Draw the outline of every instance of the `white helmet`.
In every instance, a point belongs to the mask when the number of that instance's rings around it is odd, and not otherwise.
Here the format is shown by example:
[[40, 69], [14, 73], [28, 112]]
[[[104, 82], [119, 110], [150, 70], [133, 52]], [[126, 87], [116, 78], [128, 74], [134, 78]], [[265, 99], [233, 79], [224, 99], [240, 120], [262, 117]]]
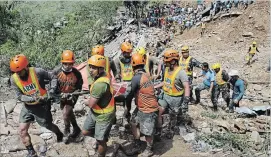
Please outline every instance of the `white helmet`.
[[229, 76], [239, 76], [239, 74], [238, 70], [232, 70], [229, 72]]

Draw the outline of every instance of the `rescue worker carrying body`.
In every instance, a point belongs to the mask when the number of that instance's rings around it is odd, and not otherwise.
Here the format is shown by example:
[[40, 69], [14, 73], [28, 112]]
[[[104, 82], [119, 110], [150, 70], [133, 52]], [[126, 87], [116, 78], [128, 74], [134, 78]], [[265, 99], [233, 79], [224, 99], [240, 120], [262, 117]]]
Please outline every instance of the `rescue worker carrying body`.
[[[132, 45], [128, 42], [123, 42], [121, 45], [121, 51], [122, 55], [118, 58], [117, 57], [114, 61], [116, 67], [117, 75], [115, 76], [115, 80], [118, 82], [128, 82], [128, 85], [131, 81], [133, 76], [133, 71], [131, 61], [131, 54], [133, 50], [133, 49]], [[124, 102], [126, 108], [125, 110], [123, 122], [123, 125], [128, 125], [128, 124], [130, 120], [131, 114], [130, 115], [131, 105], [132, 99], [125, 99], [124, 97], [120, 96], [116, 97], [115, 96], [115, 101], [118, 102]], [[130, 89], [128, 88], [125, 90], [129, 91]], [[130, 87], [129, 84], [128, 87]]]
[[256, 44], [255, 40], [249, 48], [248, 53], [249, 57], [248, 55], [248, 60], [247, 65], [250, 65], [251, 63], [252, 58], [253, 58], [257, 51], [258, 53], [259, 51], [256, 45], [257, 43]]
[[234, 112], [234, 107], [239, 107], [239, 103], [242, 99], [245, 92], [245, 84], [244, 80], [239, 77], [239, 72], [236, 70], [231, 70], [229, 73], [230, 78], [229, 83], [230, 81], [233, 92], [232, 95], [232, 100], [229, 107], [229, 112], [232, 113]]
[[193, 104], [195, 101], [193, 97], [193, 91], [192, 93], [193, 89], [192, 87], [193, 77], [193, 68], [196, 67], [201, 68], [201, 63], [194, 58], [189, 55], [189, 47], [187, 46], [183, 46], [181, 50], [182, 54], [181, 58], [180, 56], [179, 64], [182, 70], [186, 71], [186, 73], [188, 77], [190, 88], [190, 100]]
[[205, 77], [204, 78], [203, 83], [197, 85], [197, 87], [195, 89], [196, 100], [195, 104], [201, 103], [200, 102], [200, 92], [203, 90], [208, 90], [208, 96], [211, 97], [211, 100], [213, 104], [213, 110], [216, 111], [217, 111], [217, 100], [215, 95], [217, 88], [215, 80], [215, 76], [214, 71], [213, 71], [209, 68], [209, 64], [207, 62], [203, 62], [205, 63], [202, 63], [202, 72], [201, 76]]
[[90, 71], [90, 75], [94, 78], [94, 82], [90, 89], [90, 98], [84, 102], [87, 105], [91, 108], [85, 121], [82, 132], [84, 136], [90, 136], [94, 137], [97, 141], [98, 145], [98, 149], [96, 155], [96, 156], [103, 157], [105, 156], [107, 148], [107, 143], [112, 125], [115, 119], [115, 105], [113, 93], [113, 88], [110, 83], [110, 79], [107, 76], [105, 71], [106, 61], [105, 57], [100, 55], [92, 55], [88, 61]]
[[[181, 113], [183, 117], [186, 117], [187, 115], [190, 92], [189, 81], [185, 71], [180, 69], [182, 68], [178, 65], [179, 58], [179, 54], [176, 50], [170, 49], [164, 51], [163, 60], [166, 67], [165, 70], [163, 80], [164, 81], [160, 84], [155, 86], [155, 88], [158, 88], [163, 87], [164, 94], [162, 99], [158, 99], [160, 100], [158, 102], [161, 107], [159, 110], [159, 114], [158, 125], [159, 127], [158, 132], [161, 131], [162, 121], [162, 115], [167, 107], [173, 116], [169, 116], [171, 117], [171, 121], [174, 121], [173, 120], [177, 122], [177, 117], [179, 117], [179, 113]], [[177, 124], [173, 124], [173, 127], [176, 125]], [[174, 128], [169, 128], [169, 129], [173, 129]]]
[[153, 138], [158, 118], [158, 111], [159, 107], [155, 94], [154, 85], [149, 74], [145, 70], [146, 58], [140, 54], [136, 53], [132, 55], [132, 65], [134, 73], [130, 86], [130, 90], [125, 93], [125, 98], [131, 99], [135, 96], [135, 103], [137, 108], [135, 110], [132, 116], [131, 122], [132, 130], [135, 141], [136, 146], [135, 147], [136, 151], [140, 151], [140, 132], [146, 137], [147, 146], [145, 150], [142, 155], [145, 156], [152, 156], [153, 154], [152, 150], [153, 144]]
[[[58, 83], [61, 94], [60, 108], [63, 110], [63, 116], [65, 128], [64, 129], [64, 135], [67, 137], [75, 138], [80, 134], [81, 130], [78, 125], [76, 121], [76, 118], [73, 112], [73, 108], [77, 101], [78, 97], [78, 95], [70, 95], [71, 93], [76, 92], [80, 92], [82, 88], [83, 81], [81, 73], [75, 68], [73, 68], [73, 66], [75, 62], [75, 57], [73, 52], [69, 50], [65, 50], [62, 54], [62, 61], [61, 59], [62, 66], [58, 67], [59, 68], [54, 69], [53, 74], [57, 76], [58, 78]], [[73, 131], [70, 135], [70, 125], [71, 123], [73, 127]], [[67, 143], [67, 141], [69, 139], [65, 139], [64, 143]]]
[[216, 80], [217, 88], [215, 95], [216, 99], [218, 100], [220, 93], [221, 91], [222, 95], [223, 98], [227, 104], [227, 107], [229, 107], [230, 99], [230, 90], [228, 82], [229, 80], [229, 76], [227, 72], [223, 69], [221, 69], [221, 65], [220, 63], [217, 63], [213, 64], [212, 68], [215, 72], [215, 76]]
[[[104, 54], [104, 46], [102, 45], [97, 45], [93, 47], [91, 52], [90, 56], [96, 55], [100, 55], [105, 57], [106, 61], [105, 71], [107, 75], [110, 79], [111, 81], [112, 77], [111, 74], [111, 70], [112, 70], [114, 77], [116, 74], [116, 70], [115, 66], [114, 61], [110, 61], [109, 57], [106, 57]], [[94, 81], [94, 80], [91, 76], [91, 74], [90, 76], [88, 71], [88, 81], [90, 86]], [[87, 69], [89, 70], [88, 67]]]
[[[146, 62], [145, 67], [145, 71], [151, 76], [152, 76], [153, 79], [155, 79], [160, 75], [162, 67], [162, 63], [158, 61], [159, 60], [155, 57], [151, 56], [147, 54], [145, 49], [142, 47], [140, 47], [135, 50], [135, 53], [137, 53], [141, 55], [145, 58]], [[154, 65], [157, 65], [158, 66], [157, 75], [155, 75], [154, 69]]]
[[[16, 91], [16, 96], [18, 100], [23, 102], [24, 104], [21, 110], [19, 118], [19, 132], [22, 142], [26, 147], [28, 151], [27, 157], [37, 157], [37, 154], [32, 145], [30, 136], [28, 132], [31, 122], [36, 121], [40, 126], [44, 127], [53, 132], [57, 135], [57, 142], [61, 142], [63, 139], [63, 134], [60, 130], [56, 125], [52, 123], [51, 105], [50, 96], [56, 92], [57, 86], [57, 77], [40, 68], [30, 67], [28, 66], [29, 62], [26, 56], [19, 54], [12, 58], [10, 62], [10, 69], [13, 73], [11, 77], [11, 84], [12, 88]], [[45, 80], [50, 80], [50, 90], [46, 92], [45, 85]]]

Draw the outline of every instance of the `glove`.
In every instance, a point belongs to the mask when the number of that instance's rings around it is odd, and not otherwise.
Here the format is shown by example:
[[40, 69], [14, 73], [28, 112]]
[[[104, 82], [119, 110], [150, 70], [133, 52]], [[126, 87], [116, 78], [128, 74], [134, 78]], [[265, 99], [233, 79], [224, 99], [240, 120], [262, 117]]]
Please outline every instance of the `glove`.
[[67, 99], [69, 95], [68, 93], [61, 93], [61, 98], [63, 99]]
[[183, 99], [182, 108], [182, 112], [183, 114], [187, 112], [188, 112], [188, 104], [190, 100], [190, 97], [188, 96], [184, 96]]

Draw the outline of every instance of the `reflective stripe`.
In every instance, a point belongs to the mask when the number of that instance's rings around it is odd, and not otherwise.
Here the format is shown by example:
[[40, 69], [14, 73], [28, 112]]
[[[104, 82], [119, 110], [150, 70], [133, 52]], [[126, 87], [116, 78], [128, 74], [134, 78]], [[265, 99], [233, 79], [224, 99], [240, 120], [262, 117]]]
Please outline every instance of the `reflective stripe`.
[[109, 103], [105, 108], [101, 108], [98, 104], [93, 105], [92, 109], [93, 111], [94, 112], [99, 114], [103, 114], [110, 113], [115, 111], [115, 109], [114, 105], [115, 105], [113, 93], [113, 88], [110, 83], [110, 79], [107, 77], [101, 77], [97, 79], [91, 87], [90, 90], [90, 94], [92, 91], [93, 87], [95, 83], [103, 82], [109, 84], [110, 88], [110, 91], [112, 95], [112, 97]]
[[216, 74], [216, 82], [218, 85], [222, 85], [226, 83], [223, 79], [222, 76], [222, 69], [219, 69], [221, 70], [217, 73]]
[[193, 71], [192, 73], [192, 71], [188, 71], [189, 67], [188, 69], [190, 61], [192, 57], [190, 56], [186, 59], [184, 61], [182, 56], [179, 61], [179, 65], [181, 68], [181, 70], [185, 70], [187, 75], [190, 76], [192, 76]]
[[251, 49], [249, 53], [251, 54], [255, 54], [256, 52], [257, 47], [255, 46], [256, 47], [250, 46]]
[[168, 66], [165, 70], [164, 82], [163, 89], [166, 94], [172, 96], [179, 96], [183, 95], [184, 91], [184, 90], [183, 88], [180, 92], [175, 86], [175, 79], [177, 75], [181, 69], [181, 67], [179, 67], [172, 73], [174, 74], [169, 75], [168, 70], [169, 70]]
[[124, 64], [120, 61], [121, 68], [121, 72], [122, 80], [125, 81], [131, 81], [133, 76], [133, 72], [132, 65], [130, 64]]
[[105, 57], [106, 60], [106, 64], [105, 71], [107, 75], [107, 77], [111, 78], [111, 74], [110, 73], [111, 71], [110, 66], [110, 62], [108, 57]]
[[[25, 81], [21, 80], [17, 74], [15, 72], [12, 76], [16, 85], [17, 85], [24, 95], [35, 97], [41, 96], [45, 96], [47, 95], [47, 91], [46, 90], [41, 88], [36, 75], [35, 70], [33, 67], [30, 67], [27, 81]], [[35, 101], [37, 102], [27, 103], [26, 104], [30, 105], [34, 105], [38, 104], [39, 101]]]

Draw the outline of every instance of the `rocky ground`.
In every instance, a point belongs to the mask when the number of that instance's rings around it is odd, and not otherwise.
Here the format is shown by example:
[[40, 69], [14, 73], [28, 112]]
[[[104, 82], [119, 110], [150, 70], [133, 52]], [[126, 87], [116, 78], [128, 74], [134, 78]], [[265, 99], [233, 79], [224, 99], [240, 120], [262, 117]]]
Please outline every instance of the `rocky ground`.
[[[206, 92], [202, 92], [203, 98], [200, 105], [190, 105], [189, 114], [192, 120], [191, 128], [193, 132], [187, 132], [183, 127], [179, 127], [173, 139], [162, 138], [162, 141], [155, 143], [154, 148], [155, 156], [162, 156], [166, 157], [179, 156], [187, 157], [194, 156], [220, 156], [257, 156], [266, 157], [270, 155], [270, 110], [270, 75], [266, 70], [268, 63], [270, 52], [269, 27], [269, 2], [264, 1], [260, 1], [255, 4], [251, 5], [247, 10], [240, 12], [238, 17], [231, 17], [227, 15], [217, 15], [217, 19], [207, 22], [207, 33], [202, 37], [200, 37], [200, 27], [194, 27], [180, 36], [177, 31], [172, 41], [166, 46], [176, 48], [180, 50], [181, 46], [185, 44], [190, 46], [191, 55], [202, 62], [204, 61], [211, 63], [220, 62], [225, 70], [235, 69], [239, 70], [241, 76], [250, 82], [246, 91], [245, 99], [242, 100], [240, 106], [248, 110], [245, 114], [242, 110], [238, 113], [228, 114], [225, 110], [225, 103], [221, 97], [219, 100], [219, 111], [214, 113], [211, 109], [211, 103], [209, 99], [206, 99]], [[18, 127], [19, 114], [22, 104], [14, 99], [14, 94], [8, 86], [8, 78], [1, 78], [0, 99], [1, 97], [1, 137], [0, 141], [1, 151], [1, 156], [9, 157], [13, 156], [15, 157], [24, 156], [27, 152], [21, 142], [17, 131]], [[36, 150], [40, 152], [42, 156], [91, 156], [95, 152], [92, 146], [95, 140], [89, 137], [80, 137], [70, 144], [56, 143], [56, 136], [44, 128], [41, 128], [37, 123], [33, 123], [29, 131], [31, 135], [31, 139]], [[136, 26], [130, 25], [122, 29], [115, 40], [107, 44], [106, 50], [113, 57], [119, 54], [118, 46], [125, 38], [129, 38], [138, 46], [145, 46], [147, 42], [152, 43], [164, 37], [164, 32], [157, 28], [147, 28], [143, 27], [141, 31], [136, 32]], [[125, 157], [125, 151], [129, 151], [133, 146], [131, 142], [133, 137], [122, 127], [115, 126], [112, 130], [107, 156], [114, 156]], [[245, 56], [249, 46], [255, 39], [258, 44], [260, 52], [257, 56], [257, 60], [250, 66], [245, 66]], [[82, 105], [83, 95], [78, 101], [74, 108], [79, 126], [82, 126], [89, 109]], [[54, 122], [62, 129], [64, 128], [61, 111], [58, 104], [54, 104], [52, 107]], [[123, 108], [118, 106], [117, 111], [118, 122], [121, 123]], [[200, 82], [200, 79], [195, 79], [194, 83]], [[150, 54], [155, 49], [150, 47]], [[120, 143], [122, 149], [117, 149]], [[199, 68], [194, 71], [199, 72]], [[143, 143], [142, 148], [146, 145]]]

